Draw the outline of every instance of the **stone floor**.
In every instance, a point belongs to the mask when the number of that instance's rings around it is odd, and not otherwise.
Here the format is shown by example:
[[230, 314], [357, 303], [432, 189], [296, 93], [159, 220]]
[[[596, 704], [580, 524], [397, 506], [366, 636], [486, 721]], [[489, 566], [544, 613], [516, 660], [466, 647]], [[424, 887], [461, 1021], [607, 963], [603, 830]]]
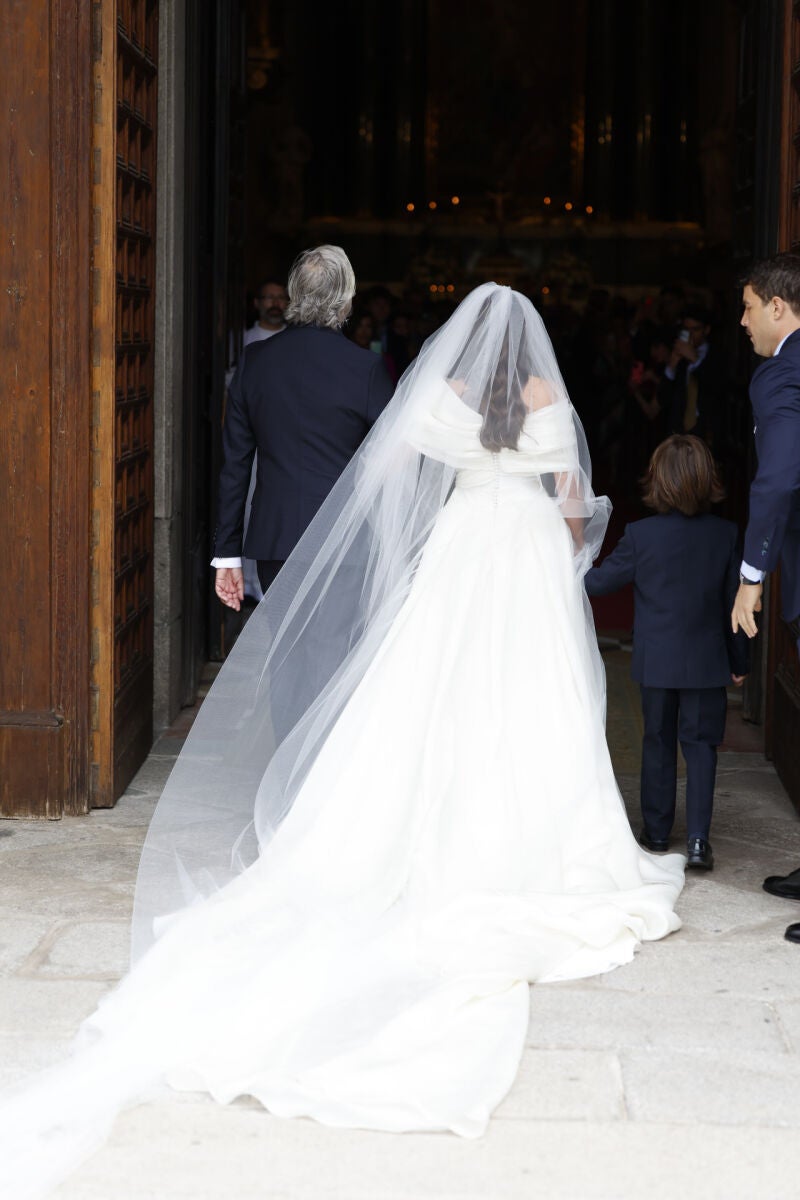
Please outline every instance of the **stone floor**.
[[[327, 1129], [305, 1120], [277, 1121], [247, 1100], [224, 1109], [198, 1095], [138, 1107], [119, 1119], [109, 1144], [56, 1193], [63, 1200], [423, 1200], [656, 1200], [680, 1197], [754, 1200], [800, 1196], [800, 948], [783, 940], [785, 924], [800, 919], [800, 905], [766, 896], [760, 885], [765, 874], [786, 872], [800, 863], [800, 823], [772, 769], [758, 751], [721, 754], [714, 836], [717, 867], [711, 875], [691, 874], [678, 906], [685, 927], [664, 942], [644, 946], [632, 965], [592, 980], [533, 988], [528, 1043], [519, 1077], [483, 1139], [470, 1143], [449, 1135], [392, 1135]], [[163, 736], [116, 809], [51, 825], [0, 821], [0, 1084], [57, 1059], [77, 1025], [125, 968], [130, 908], [138, 853], [150, 815], [185, 735], [191, 713]], [[620, 783], [635, 821], [636, 784], [628, 740], [618, 761]], [[754, 740], [733, 711], [728, 744], [747, 745]]]

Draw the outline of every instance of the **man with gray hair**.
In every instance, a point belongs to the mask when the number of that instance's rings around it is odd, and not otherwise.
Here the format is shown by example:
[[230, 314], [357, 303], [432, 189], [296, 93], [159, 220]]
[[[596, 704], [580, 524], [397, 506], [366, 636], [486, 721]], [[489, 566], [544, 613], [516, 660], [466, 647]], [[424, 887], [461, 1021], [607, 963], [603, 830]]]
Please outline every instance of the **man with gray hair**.
[[[224, 463], [219, 480], [218, 517], [212, 564], [216, 569], [216, 593], [224, 604], [238, 611], [244, 598], [241, 554], [257, 560], [260, 583], [265, 592], [392, 395], [393, 384], [380, 356], [358, 347], [342, 335], [341, 328], [350, 313], [357, 283], [347, 254], [338, 246], [325, 245], [303, 252], [292, 266], [288, 281], [287, 329], [277, 337], [248, 346], [229, 389], [223, 433]], [[253, 458], [257, 453], [256, 483], [247, 535], [242, 548], [244, 512]]]

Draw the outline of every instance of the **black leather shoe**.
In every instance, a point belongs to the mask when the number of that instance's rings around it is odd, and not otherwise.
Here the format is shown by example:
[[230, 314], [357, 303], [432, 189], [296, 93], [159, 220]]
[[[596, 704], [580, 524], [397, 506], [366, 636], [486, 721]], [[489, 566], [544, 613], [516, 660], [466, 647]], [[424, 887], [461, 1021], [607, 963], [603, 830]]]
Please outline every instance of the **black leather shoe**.
[[800, 868], [786, 876], [770, 876], [763, 881], [763, 889], [769, 893], [781, 897], [800, 901]]
[[800, 923], [789, 924], [784, 935], [786, 940], [799, 944], [800, 944]]
[[669, 839], [661, 840], [651, 838], [647, 833], [645, 829], [642, 829], [638, 838], [639, 844], [648, 851], [659, 853], [666, 852], [669, 848]]
[[708, 870], [712, 870], [714, 863], [713, 855], [710, 844], [702, 838], [697, 837], [689, 840], [687, 844], [687, 867], [698, 868]]

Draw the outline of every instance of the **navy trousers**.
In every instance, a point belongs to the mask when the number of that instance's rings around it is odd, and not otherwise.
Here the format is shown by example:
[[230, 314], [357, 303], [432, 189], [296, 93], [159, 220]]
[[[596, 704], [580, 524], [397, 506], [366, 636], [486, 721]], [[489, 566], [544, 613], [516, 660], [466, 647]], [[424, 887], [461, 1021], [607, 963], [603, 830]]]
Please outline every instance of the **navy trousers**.
[[284, 564], [284, 560], [257, 560], [257, 571], [262, 590], [266, 592], [269, 588]]
[[653, 840], [668, 840], [675, 819], [677, 776], [677, 744], [679, 740], [687, 768], [686, 805], [686, 829], [688, 839], [699, 837], [708, 840], [712, 813], [718, 746], [724, 735], [727, 701], [726, 689], [722, 687], [697, 689], [667, 689], [641, 686], [644, 727], [641, 776], [641, 807], [644, 829]]

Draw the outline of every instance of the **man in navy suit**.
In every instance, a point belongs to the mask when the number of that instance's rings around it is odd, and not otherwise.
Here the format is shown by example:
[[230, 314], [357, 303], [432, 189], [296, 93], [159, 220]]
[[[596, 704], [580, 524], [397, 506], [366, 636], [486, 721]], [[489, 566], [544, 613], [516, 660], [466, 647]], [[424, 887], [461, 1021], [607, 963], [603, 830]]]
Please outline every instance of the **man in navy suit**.
[[241, 563], [244, 513], [253, 458], [257, 454], [257, 477], [243, 554], [257, 561], [261, 587], [266, 591], [392, 395], [393, 384], [380, 356], [356, 346], [342, 335], [341, 328], [350, 313], [356, 286], [352, 266], [342, 248], [324, 245], [302, 253], [292, 267], [288, 282], [287, 328], [277, 337], [248, 346], [230, 387], [223, 431], [224, 464], [220, 475], [218, 513], [212, 564], [216, 569], [215, 591], [223, 603], [238, 611], [245, 596]]
[[[757, 632], [754, 614], [760, 610], [764, 576], [782, 564], [781, 589], [783, 616], [798, 636], [800, 619], [800, 256], [784, 253], [755, 264], [744, 282], [742, 323], [757, 354], [765, 358], [752, 377], [750, 391], [754, 417], [758, 469], [750, 489], [748, 522], [738, 590], [731, 614], [732, 629], [741, 628], [751, 639]], [[763, 887], [772, 894], [800, 900], [800, 868], [785, 877], [769, 876]], [[786, 939], [800, 944], [800, 922], [787, 927]]]

